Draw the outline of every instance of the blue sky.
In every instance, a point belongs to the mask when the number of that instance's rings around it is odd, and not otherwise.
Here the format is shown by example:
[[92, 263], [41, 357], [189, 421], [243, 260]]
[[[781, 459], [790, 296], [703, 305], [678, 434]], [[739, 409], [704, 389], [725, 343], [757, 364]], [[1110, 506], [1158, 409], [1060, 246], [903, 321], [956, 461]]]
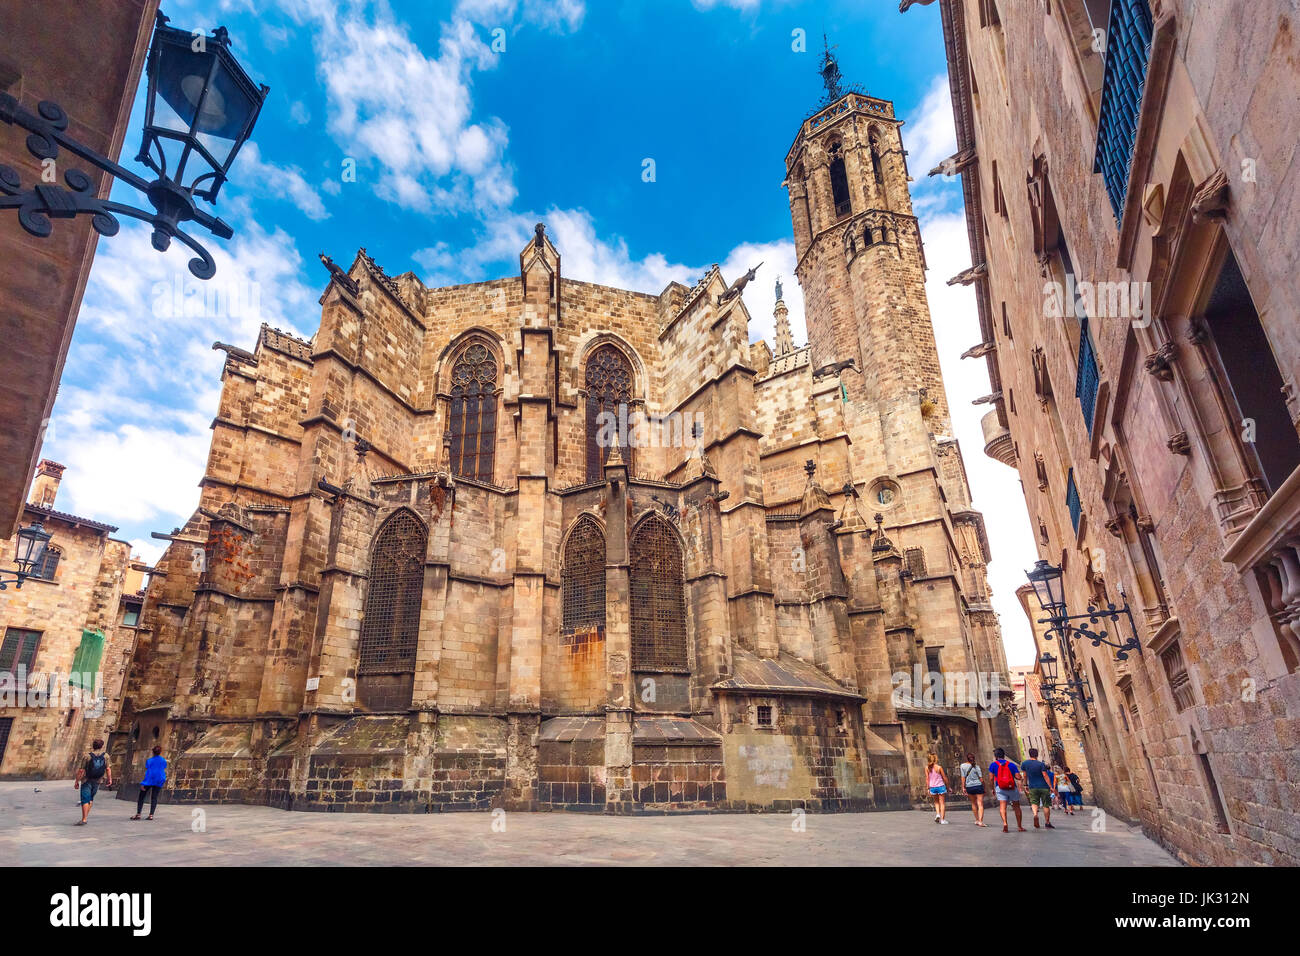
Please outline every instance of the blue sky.
[[[271, 92], [250, 144], [237, 160], [215, 211], [236, 229], [229, 243], [197, 233], [217, 258], [218, 275], [205, 286], [188, 275], [183, 247], [160, 256], [149, 246], [147, 230], [131, 223], [99, 246], [43, 453], [68, 465], [60, 506], [117, 525], [146, 560], [161, 552], [149, 531], [168, 531], [191, 514], [207, 454], [223, 355], [210, 349], [214, 339], [251, 349], [261, 321], [308, 336], [316, 329], [325, 273], [315, 254], [323, 250], [346, 266], [361, 245], [393, 276], [411, 269], [430, 285], [511, 275], [534, 222], [545, 221], [570, 277], [658, 293], [670, 279], [692, 283], [715, 261], [730, 279], [762, 259], [766, 265], [745, 293], [754, 338], [771, 336], [772, 280], [783, 274], [796, 341], [803, 342], [802, 298], [793, 277], [793, 249], [782, 162], [800, 123], [819, 100], [823, 30], [835, 49], [845, 80], [892, 101], [900, 114], [930, 271], [927, 285], [956, 428], [979, 507], [986, 510], [995, 557], [991, 570], [1012, 662], [1031, 659], [1028, 631], [1013, 593], [1035, 555], [1015, 473], [983, 456], [975, 398], [989, 392], [983, 362], [956, 359], [980, 337], [972, 293], [943, 283], [969, 265], [959, 186], [924, 174], [955, 148], [937, 6], [898, 14], [896, 0], [813, 3], [773, 0], [657, 0], [643, 3], [585, 0], [164, 0], [163, 9], [181, 29], [229, 27], [237, 57]], [[128, 160], [138, 147], [143, 87], [122, 154]], [[646, 159], [654, 160], [654, 182], [642, 179]], [[135, 202], [132, 191], [118, 187], [114, 198]], [[355, 166], [355, 182], [343, 180], [345, 162]]]

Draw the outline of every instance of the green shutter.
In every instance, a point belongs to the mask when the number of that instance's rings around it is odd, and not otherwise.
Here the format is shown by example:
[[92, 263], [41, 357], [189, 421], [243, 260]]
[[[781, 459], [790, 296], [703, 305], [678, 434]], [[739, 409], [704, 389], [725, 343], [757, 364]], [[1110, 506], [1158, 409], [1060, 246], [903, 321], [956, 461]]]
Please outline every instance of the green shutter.
[[99, 672], [105, 646], [105, 637], [101, 631], [83, 630], [81, 643], [75, 654], [69, 678], [69, 685], [86, 690], [94, 691], [94, 675]]

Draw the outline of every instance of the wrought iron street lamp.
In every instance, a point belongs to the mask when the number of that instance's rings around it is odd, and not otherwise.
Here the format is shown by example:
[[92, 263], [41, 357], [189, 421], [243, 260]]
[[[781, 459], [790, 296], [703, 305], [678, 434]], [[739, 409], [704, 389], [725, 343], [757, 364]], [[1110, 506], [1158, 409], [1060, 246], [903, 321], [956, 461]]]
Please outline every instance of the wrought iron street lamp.
[[1040, 661], [1042, 673], [1042, 686], [1045, 688], [1051, 688], [1056, 685], [1058, 673], [1058, 659], [1049, 652], [1045, 652], [1040, 656]]
[[0, 164], [0, 209], [17, 209], [20, 224], [30, 234], [44, 239], [52, 232], [51, 219], [71, 218], [87, 212], [97, 233], [110, 238], [119, 231], [118, 214], [149, 222], [154, 228], [151, 240], [155, 249], [164, 252], [175, 238], [197, 254], [188, 264], [194, 276], [205, 280], [215, 275], [215, 263], [206, 249], [179, 226], [193, 220], [219, 238], [228, 239], [234, 234], [229, 225], [196, 205], [198, 198], [213, 204], [241, 147], [248, 139], [270, 88], [255, 84], [231, 54], [228, 31], [221, 26], [210, 37], [166, 26], [169, 19], [159, 12], [146, 67], [147, 89], [144, 133], [137, 160], [157, 175], [150, 182], [68, 136], [68, 114], [54, 101], [39, 102], [35, 115], [22, 107], [12, 95], [0, 93], [0, 121], [28, 130], [27, 150], [40, 161], [56, 159], [63, 148], [144, 194], [153, 211], [94, 196], [91, 177], [79, 169], [68, 169], [63, 176], [67, 189], [55, 183], [39, 183], [25, 190], [15, 169]]
[[[1027, 577], [1032, 585], [1041, 607], [1048, 616], [1038, 622], [1050, 625], [1044, 636], [1049, 640], [1058, 635], [1063, 638], [1084, 639], [1091, 641], [1094, 647], [1103, 644], [1116, 649], [1115, 660], [1126, 660], [1130, 650], [1142, 651], [1136, 635], [1136, 629], [1127, 600], [1120, 608], [1110, 601], [1104, 610], [1090, 604], [1086, 613], [1070, 615], [1065, 601], [1061, 568], [1051, 565], [1047, 560], [1038, 560], [1033, 569], [1027, 572]], [[1095, 626], [1104, 620], [1118, 622], [1121, 614], [1127, 618], [1132, 636], [1121, 643], [1107, 640], [1108, 632]], [[1083, 623], [1072, 624], [1075, 620]]]
[[21, 589], [23, 582], [43, 561], [47, 545], [52, 535], [44, 531], [42, 522], [39, 518], [30, 525], [17, 531], [17, 544], [15, 558], [16, 576], [6, 580], [0, 571], [0, 590], [6, 590], [8, 583], [15, 583], [17, 589]]

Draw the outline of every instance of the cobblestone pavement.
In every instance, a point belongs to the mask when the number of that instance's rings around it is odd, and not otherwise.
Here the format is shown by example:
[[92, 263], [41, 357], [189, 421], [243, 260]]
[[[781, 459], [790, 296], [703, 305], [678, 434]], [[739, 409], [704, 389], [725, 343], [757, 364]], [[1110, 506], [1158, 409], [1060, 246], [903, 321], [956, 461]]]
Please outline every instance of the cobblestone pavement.
[[[940, 827], [926, 811], [805, 815], [805, 832], [794, 832], [791, 814], [712, 814], [630, 817], [556, 813], [506, 813], [503, 832], [493, 832], [493, 816], [487, 812], [403, 815], [306, 813], [251, 806], [160, 806], [155, 821], [129, 821], [135, 805], [101, 792], [87, 827], [75, 826], [79, 813], [72, 781], [0, 782], [0, 863], [11, 865], [401, 865], [645, 864], [650, 865], [1010, 865], [1177, 866], [1177, 861], [1135, 828], [1108, 818], [1103, 832], [1094, 832], [1091, 807], [1074, 817], [1055, 817], [1058, 830], [1034, 830], [1026, 812], [1027, 833], [1002, 834], [995, 807], [986, 814], [987, 829], [975, 828], [970, 810], [950, 812], [950, 825]], [[205, 832], [193, 830], [196, 809], [201, 809]]]

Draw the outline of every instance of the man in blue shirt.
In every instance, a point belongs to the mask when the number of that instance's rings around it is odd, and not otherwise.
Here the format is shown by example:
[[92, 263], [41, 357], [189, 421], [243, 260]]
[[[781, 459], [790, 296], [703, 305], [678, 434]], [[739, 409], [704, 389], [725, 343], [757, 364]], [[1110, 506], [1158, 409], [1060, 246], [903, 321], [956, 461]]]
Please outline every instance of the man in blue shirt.
[[1028, 750], [1029, 758], [1021, 766], [1030, 803], [1033, 809], [1034, 827], [1039, 829], [1039, 808], [1043, 808], [1046, 828], [1055, 829], [1050, 822], [1051, 798], [1051, 784], [1049, 778], [1050, 772], [1046, 764], [1038, 759], [1038, 751], [1035, 747]]
[[1008, 832], [1007, 806], [1010, 802], [1013, 806], [1019, 832], [1026, 832], [1023, 826], [1020, 798], [1017, 782], [1022, 776], [1020, 767], [1006, 759], [1004, 748], [996, 748], [995, 753], [995, 760], [989, 767], [989, 773], [994, 782], [996, 796], [999, 803], [999, 811], [1003, 824], [1003, 833]]

